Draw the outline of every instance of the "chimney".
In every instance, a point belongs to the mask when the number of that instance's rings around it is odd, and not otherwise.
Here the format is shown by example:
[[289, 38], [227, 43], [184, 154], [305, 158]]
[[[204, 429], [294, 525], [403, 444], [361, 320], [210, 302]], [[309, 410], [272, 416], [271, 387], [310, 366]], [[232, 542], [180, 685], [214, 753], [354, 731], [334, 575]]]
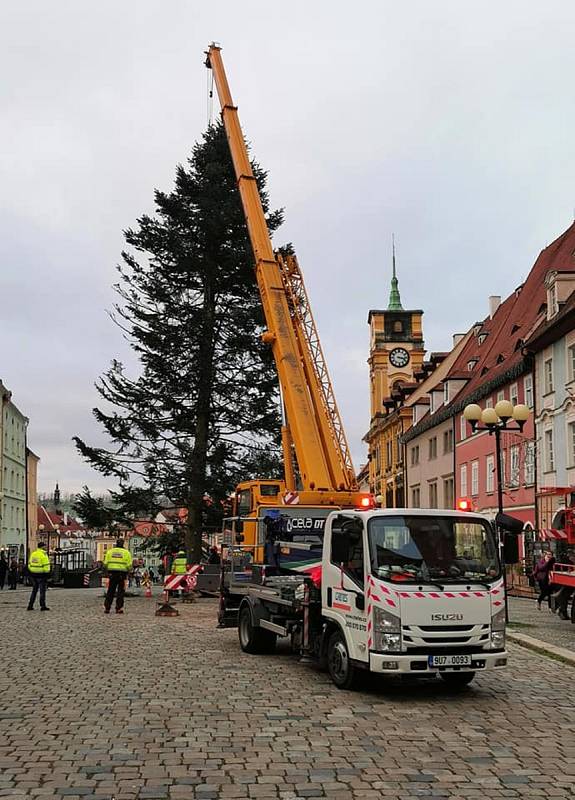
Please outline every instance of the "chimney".
[[493, 318], [495, 314], [501, 303], [501, 296], [489, 296], [489, 303], [490, 317]]
[[457, 334], [453, 334], [453, 347], [455, 348], [460, 341], [464, 338], [465, 334], [461, 333], [455, 333]]

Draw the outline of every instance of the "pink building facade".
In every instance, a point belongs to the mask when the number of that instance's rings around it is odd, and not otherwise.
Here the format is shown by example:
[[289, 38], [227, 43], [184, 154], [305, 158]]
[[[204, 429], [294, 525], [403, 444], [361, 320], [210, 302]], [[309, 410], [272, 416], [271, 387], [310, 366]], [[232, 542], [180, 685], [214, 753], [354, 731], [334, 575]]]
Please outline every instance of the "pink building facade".
[[[495, 436], [485, 431], [473, 433], [461, 410], [456, 419], [455, 473], [457, 498], [469, 498], [473, 509], [494, 517], [498, 510]], [[522, 431], [504, 431], [501, 435], [503, 502], [504, 511], [523, 521], [527, 530], [536, 528], [535, 500], [535, 457], [534, 420], [533, 412]], [[482, 408], [494, 407], [499, 400], [508, 400], [513, 404], [523, 403], [533, 410], [533, 376], [530, 371], [513, 378], [477, 402]]]

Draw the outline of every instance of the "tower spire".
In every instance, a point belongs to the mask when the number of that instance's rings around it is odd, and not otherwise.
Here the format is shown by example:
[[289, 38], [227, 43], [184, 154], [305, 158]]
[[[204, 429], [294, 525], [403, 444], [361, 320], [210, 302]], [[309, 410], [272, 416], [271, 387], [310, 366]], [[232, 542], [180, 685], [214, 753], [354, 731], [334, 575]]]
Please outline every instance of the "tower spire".
[[388, 308], [389, 311], [403, 311], [398, 285], [398, 280], [396, 274], [396, 267], [395, 244], [394, 234], [392, 234], [392, 272], [391, 287]]

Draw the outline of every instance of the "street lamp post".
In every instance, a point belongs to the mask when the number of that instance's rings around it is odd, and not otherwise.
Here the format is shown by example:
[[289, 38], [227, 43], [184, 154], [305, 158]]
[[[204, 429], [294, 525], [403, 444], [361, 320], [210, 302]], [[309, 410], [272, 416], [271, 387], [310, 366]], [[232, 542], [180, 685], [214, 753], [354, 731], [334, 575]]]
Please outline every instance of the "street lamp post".
[[[492, 408], [481, 409], [478, 404], [468, 404], [464, 410], [464, 417], [470, 424], [473, 432], [485, 430], [495, 437], [498, 510], [499, 514], [503, 514], [503, 485], [502, 462], [501, 433], [505, 430], [522, 432], [525, 424], [530, 416], [530, 410], [525, 404], [519, 404], [514, 406], [508, 400], [501, 400]], [[507, 578], [503, 547], [503, 535], [501, 529], [498, 530], [500, 549], [502, 555], [505, 601], [505, 612], [506, 622], [509, 622], [507, 595]]]

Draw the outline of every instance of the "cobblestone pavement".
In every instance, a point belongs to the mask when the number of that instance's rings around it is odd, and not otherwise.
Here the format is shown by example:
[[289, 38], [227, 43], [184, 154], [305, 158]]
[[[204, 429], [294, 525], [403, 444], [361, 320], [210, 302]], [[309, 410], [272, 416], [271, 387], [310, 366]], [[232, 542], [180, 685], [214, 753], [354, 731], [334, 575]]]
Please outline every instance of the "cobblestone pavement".
[[527, 598], [509, 598], [509, 614], [511, 625], [519, 631], [553, 645], [559, 646], [575, 652], [575, 626], [570, 621], [563, 620], [549, 610], [547, 603], [544, 603], [539, 611], [535, 600]]
[[510, 670], [482, 675], [468, 692], [452, 693], [438, 681], [405, 685], [367, 679], [362, 692], [338, 692], [326, 675], [298, 662], [284, 650], [274, 656], [248, 656], [239, 651], [236, 630], [217, 631], [212, 599], [181, 607], [182, 615], [175, 619], [153, 617], [154, 600], [129, 598], [125, 616], [103, 615], [101, 594], [95, 590], [50, 590], [51, 613], [25, 612], [25, 593], [0, 593], [0, 796], [18, 800], [33, 797], [67, 800], [165, 800], [225, 798], [332, 798], [338, 800], [361, 798], [572, 798], [575, 787], [575, 708], [569, 699], [574, 669], [517, 647], [513, 650]]

